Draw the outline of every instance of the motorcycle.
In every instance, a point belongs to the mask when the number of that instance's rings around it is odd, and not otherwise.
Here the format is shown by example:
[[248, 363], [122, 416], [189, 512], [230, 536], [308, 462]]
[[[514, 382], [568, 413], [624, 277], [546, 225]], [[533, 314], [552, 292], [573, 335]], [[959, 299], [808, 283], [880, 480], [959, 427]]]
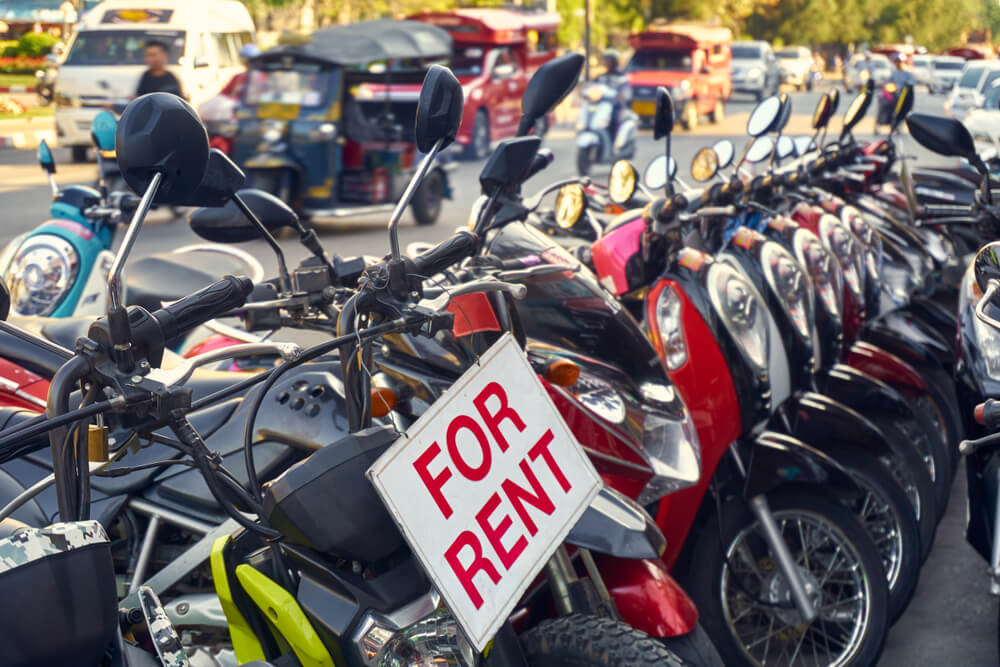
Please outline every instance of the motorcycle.
[[636, 134], [638, 127], [638, 117], [628, 106], [622, 98], [620, 88], [602, 83], [593, 82], [586, 85], [583, 91], [584, 102], [581, 107], [576, 126], [577, 130], [576, 144], [577, 148], [576, 162], [578, 173], [582, 176], [588, 175], [592, 166], [602, 164], [611, 164], [620, 159], [629, 159], [634, 155], [636, 147]]

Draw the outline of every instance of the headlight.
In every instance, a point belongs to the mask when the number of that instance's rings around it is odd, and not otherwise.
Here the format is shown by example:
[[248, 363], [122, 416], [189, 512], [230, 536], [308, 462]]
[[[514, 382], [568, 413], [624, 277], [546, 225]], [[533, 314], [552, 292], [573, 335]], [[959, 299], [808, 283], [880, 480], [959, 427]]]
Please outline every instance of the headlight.
[[796, 330], [804, 340], [812, 342], [812, 331], [813, 309], [806, 273], [792, 255], [779, 245], [773, 242], [767, 242], [762, 249], [761, 256], [765, 276], [771, 288], [777, 295], [782, 306], [790, 318]]
[[811, 231], [800, 229], [795, 234], [793, 243], [796, 257], [800, 264], [807, 269], [817, 294], [822, 301], [826, 309], [835, 317], [839, 318], [841, 312], [842, 284], [842, 272], [838, 262], [832, 254]]
[[762, 74], [762, 70], [758, 67], [752, 67], [747, 72], [747, 78], [759, 78]]
[[79, 258], [72, 245], [58, 236], [42, 234], [31, 238], [19, 248], [5, 276], [5, 281], [11, 293], [12, 310], [21, 315], [49, 315], [56, 309], [62, 299], [72, 286], [79, 270]]
[[267, 143], [278, 143], [282, 138], [286, 129], [286, 123], [282, 121], [269, 120], [261, 124], [261, 136], [263, 141]]
[[391, 615], [392, 619], [370, 613], [364, 620], [354, 642], [362, 662], [367, 667], [428, 667], [445, 664], [460, 667], [474, 667], [477, 653], [465, 638], [456, 621], [447, 610], [438, 608], [415, 620], [406, 619], [407, 626], [401, 627], [393, 621], [412, 614], [406, 614], [414, 605], [426, 605], [428, 596]]
[[[314, 143], [326, 142], [334, 139], [337, 134], [337, 129], [335, 124], [327, 122], [317, 124], [293, 124], [293, 135], [298, 139], [304, 138]], [[270, 139], [265, 135], [264, 140], [272, 143], [278, 139]]]
[[577, 381], [569, 389], [575, 398], [590, 411], [609, 422], [615, 424], [620, 424], [624, 422], [627, 414], [625, 401], [612, 385], [589, 374], [581, 372]]
[[666, 286], [659, 294], [656, 304], [656, 325], [658, 329], [660, 346], [665, 361], [669, 369], [673, 371], [679, 369], [687, 360], [687, 350], [681, 320], [681, 300], [671, 286]]
[[845, 283], [860, 304], [864, 293], [864, 264], [865, 260], [860, 242], [854, 234], [835, 216], [828, 214], [822, 214], [819, 222], [820, 238], [837, 259], [842, 269]]
[[655, 413], [646, 413], [643, 430], [643, 451], [654, 473], [637, 497], [637, 501], [642, 505], [647, 505], [656, 501], [668, 494], [696, 483], [700, 476], [700, 450], [696, 431], [690, 418], [686, 411], [683, 419], [668, 418]]
[[753, 364], [760, 370], [767, 368], [768, 330], [766, 319], [763, 314], [765, 308], [762, 298], [756, 290], [746, 279], [730, 266], [719, 261], [710, 267], [708, 275], [708, 287], [710, 299], [716, 311], [730, 334], [742, 348]]
[[[972, 363], [978, 373], [983, 373], [991, 379], [1000, 381], [1000, 331], [981, 321], [973, 313], [970, 318], [972, 322], [972, 329], [971, 336], [977, 346], [979, 353], [978, 358], [974, 354]], [[982, 296], [975, 279], [974, 272], [974, 266], [970, 265], [963, 278], [961, 285], [959, 307], [973, 312]]]

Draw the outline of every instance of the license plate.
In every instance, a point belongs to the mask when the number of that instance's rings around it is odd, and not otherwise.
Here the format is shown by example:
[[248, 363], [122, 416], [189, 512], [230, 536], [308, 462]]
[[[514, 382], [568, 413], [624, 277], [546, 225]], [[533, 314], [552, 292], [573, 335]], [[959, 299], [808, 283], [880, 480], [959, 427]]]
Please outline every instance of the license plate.
[[637, 114], [641, 116], [654, 116], [656, 108], [654, 101], [634, 101], [632, 104], [632, 110]]
[[257, 118], [261, 119], [284, 120], [293, 120], [297, 119], [300, 111], [300, 105], [273, 102], [260, 104], [257, 109]]
[[507, 333], [468, 371], [368, 470], [368, 476], [412, 549], [475, 648], [482, 651], [602, 487], [598, 475], [563, 420], [513, 337]]

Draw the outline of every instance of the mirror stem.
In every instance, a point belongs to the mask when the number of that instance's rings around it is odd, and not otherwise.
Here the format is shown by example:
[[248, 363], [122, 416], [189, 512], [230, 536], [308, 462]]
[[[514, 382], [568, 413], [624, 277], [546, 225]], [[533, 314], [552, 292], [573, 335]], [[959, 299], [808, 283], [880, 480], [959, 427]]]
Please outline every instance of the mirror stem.
[[98, 171], [98, 187], [102, 204], [107, 202], [108, 194], [104, 173], [102, 151], [98, 145], [96, 148], [96, 159]]
[[59, 193], [59, 189], [52, 172], [48, 172], [47, 174], [50, 187], [54, 199], [58, 197]]
[[272, 249], [277, 258], [279, 274], [279, 279], [282, 291], [289, 295], [292, 291], [291, 281], [282, 249], [274, 237], [254, 213], [246, 204], [238, 194], [234, 193], [232, 199], [236, 205], [258, 231]]
[[667, 178], [666, 192], [667, 196], [672, 198], [674, 194], [673, 179], [671, 173], [671, 155], [672, 151], [671, 146], [671, 133], [667, 132], [665, 139], [666, 162]]
[[391, 259], [397, 262], [400, 258], [399, 244], [397, 230], [398, 222], [430, 167], [433, 161], [443, 144], [444, 139], [439, 139], [424, 157], [414, 175], [408, 184], [390, 218], [388, 225], [390, 236]]

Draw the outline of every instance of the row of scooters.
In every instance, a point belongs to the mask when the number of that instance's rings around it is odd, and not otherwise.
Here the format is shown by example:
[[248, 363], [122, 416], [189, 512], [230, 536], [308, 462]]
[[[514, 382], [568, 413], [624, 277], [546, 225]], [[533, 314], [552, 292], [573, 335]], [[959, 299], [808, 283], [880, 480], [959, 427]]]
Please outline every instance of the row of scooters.
[[[762, 100], [747, 122], [750, 141], [739, 157], [727, 141], [698, 152], [690, 169], [700, 188], [680, 183], [670, 151], [673, 111], [668, 93], [659, 91], [654, 135], [667, 149], [642, 175], [626, 161], [615, 165], [606, 187], [584, 178], [552, 184], [525, 198], [521, 187], [553, 160], [530, 133], [501, 143], [484, 166], [468, 227], [438, 246], [399, 249], [394, 230], [406, 195], [390, 223], [392, 253], [383, 260], [331, 257], [285, 204], [264, 193], [243, 189], [240, 170], [199, 141], [205, 130], [176, 97], [149, 95], [131, 104], [116, 127], [117, 164], [136, 197], [119, 199], [129, 224], [109, 265], [104, 318], [7, 317], [0, 325], [0, 356], [8, 367], [0, 413], [4, 541], [62, 543], [57, 566], [48, 547], [0, 575], [27, 591], [4, 609], [4, 624], [30, 638], [10, 664], [138, 664], [145, 647], [167, 664], [293, 664], [401, 665], [824, 664], [875, 664], [888, 629], [911, 598], [949, 494], [971, 408], [954, 372], [978, 367], [973, 357], [957, 364], [953, 346], [955, 294], [983, 212], [924, 203], [952, 177], [989, 184], [966, 174], [908, 170], [898, 136], [862, 145], [850, 133], [873, 99], [868, 89], [848, 105], [839, 138], [826, 140], [839, 100], [826, 93], [814, 113], [812, 138], [783, 137], [792, 104], [787, 95]], [[512, 336], [523, 349], [542, 387], [606, 485], [544, 564], [524, 576], [514, 607], [502, 610], [485, 651], [410, 543], [363, 474], [491, 350]], [[270, 280], [227, 279], [182, 298], [158, 293], [121, 272], [145, 215], [153, 204], [196, 206], [191, 229], [215, 245], [265, 238], [278, 255], [279, 275]], [[414, 134], [428, 162], [455, 137], [462, 103], [460, 88], [448, 71], [434, 67], [425, 81]], [[524, 95], [524, 129], [549, 112], [577, 83], [583, 59], [571, 53], [542, 66]], [[912, 114], [907, 123], [918, 142], [977, 164], [951, 121]], [[283, 227], [295, 230], [310, 256], [290, 271], [272, 234]], [[277, 328], [327, 332], [331, 339], [309, 350], [269, 341]], [[74, 593], [51, 586], [51, 570], [89, 585]], [[907, 87], [895, 110], [893, 131], [908, 117], [914, 93]], [[100, 192], [81, 214], [89, 221], [111, 196]], [[54, 541], [53, 532], [79, 530], [88, 539]], [[65, 608], [63, 628], [38, 621]], [[982, 291], [991, 284], [984, 254]], [[987, 403], [982, 420], [998, 421]]]

